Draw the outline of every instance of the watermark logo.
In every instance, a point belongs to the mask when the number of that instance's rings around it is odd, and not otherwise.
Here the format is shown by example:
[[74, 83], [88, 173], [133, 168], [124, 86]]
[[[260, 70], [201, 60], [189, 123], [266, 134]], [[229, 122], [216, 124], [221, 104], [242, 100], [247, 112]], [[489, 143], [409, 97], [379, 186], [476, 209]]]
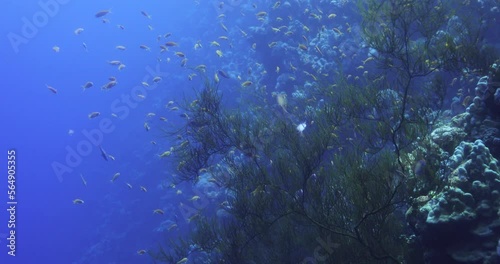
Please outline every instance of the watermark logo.
[[325, 262], [333, 253], [334, 249], [339, 247], [340, 245], [338, 243], [334, 243], [331, 239], [331, 235], [326, 238], [326, 242], [323, 238], [317, 236], [316, 241], [320, 244], [314, 249], [313, 256], [305, 258], [302, 262], [299, 263], [303, 264], [315, 264], [319, 262]]
[[[64, 162], [53, 161], [51, 165], [53, 171], [58, 178], [59, 182], [63, 182], [63, 175], [73, 172], [74, 168], [78, 166], [83, 162], [83, 158], [89, 156], [95, 149], [100, 147], [106, 135], [112, 133], [116, 128], [111, 118], [102, 118], [99, 123], [98, 127], [91, 130], [84, 129], [80, 133], [86, 138], [80, 141], [74, 146], [67, 145], [65, 148], [66, 150], [66, 154]], [[133, 87], [129, 93], [124, 93], [118, 98], [112, 101], [110, 107], [112, 113], [115, 113], [118, 119], [123, 120], [127, 118], [130, 114], [131, 110], [137, 108], [138, 104], [143, 101], [149, 92], [157, 88], [158, 84], [153, 81], [153, 84], [147, 87], [139, 85]], [[146, 67], [147, 74], [142, 79], [146, 82], [155, 77], [164, 77], [168, 76], [167, 72], [162, 72], [159, 64], [157, 64], [155, 69], [149, 66]], [[137, 96], [138, 95], [143, 95], [143, 98]]]
[[26, 44], [37, 35], [40, 29], [44, 27], [49, 23], [50, 19], [56, 16], [59, 12], [61, 6], [66, 4], [71, 0], [49, 0], [47, 1], [39, 1], [38, 4], [41, 10], [34, 13], [30, 18], [25, 16], [21, 17], [22, 25], [19, 33], [9, 32], [7, 35], [10, 44], [15, 53], [17, 54], [21, 45]]

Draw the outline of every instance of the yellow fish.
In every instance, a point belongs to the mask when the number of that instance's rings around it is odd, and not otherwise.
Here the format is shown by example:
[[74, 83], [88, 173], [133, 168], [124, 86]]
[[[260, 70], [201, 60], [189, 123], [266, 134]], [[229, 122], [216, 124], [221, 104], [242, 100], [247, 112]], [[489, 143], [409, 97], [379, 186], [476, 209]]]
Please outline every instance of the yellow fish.
[[168, 231], [169, 231], [177, 227], [177, 224], [174, 223], [168, 227]]
[[167, 151], [163, 152], [160, 156], [161, 158], [170, 156], [171, 155], [171, 151]]
[[112, 178], [111, 181], [112, 182], [113, 182], [122, 174], [118, 173], [115, 173]]
[[263, 11], [259, 12], [256, 14], [256, 17], [263, 17], [267, 16], [267, 12]]
[[74, 199], [73, 202], [73, 204], [82, 204], [85, 202], [83, 200], [79, 199]]
[[164, 215], [164, 211], [160, 209], [156, 209], [152, 212], [155, 214]]
[[80, 173], [80, 176], [82, 181], [85, 187], [86, 185], [87, 187], [87, 183], [83, 176], [84, 175]]
[[280, 106], [281, 106], [284, 111], [285, 112], [287, 113], [286, 107], [287, 105], [287, 94], [283, 92], [282, 92], [278, 94], [277, 95], [277, 101]]
[[77, 28], [74, 32], [75, 35], [78, 35], [84, 31], [84, 29], [82, 28]]
[[194, 197], [193, 195], [193, 197], [188, 200], [190, 201], [196, 201], [200, 199], [200, 196], [195, 195]]
[[149, 51], [150, 51], [150, 48], [146, 45], [140, 45], [139, 47], [142, 49]]
[[219, 83], [220, 80], [217, 73], [215, 73], [214, 78], [215, 83]]
[[222, 23], [220, 23], [220, 27], [221, 26], [223, 30], [227, 32], [228, 30], [226, 26]]
[[91, 119], [99, 116], [100, 114], [100, 112], [93, 112], [88, 115], [89, 119]]
[[187, 262], [188, 260], [188, 258], [184, 258], [180, 260], [175, 264], [182, 264]]
[[246, 81], [242, 83], [241, 86], [243, 87], [247, 87], [253, 84], [251, 81]]

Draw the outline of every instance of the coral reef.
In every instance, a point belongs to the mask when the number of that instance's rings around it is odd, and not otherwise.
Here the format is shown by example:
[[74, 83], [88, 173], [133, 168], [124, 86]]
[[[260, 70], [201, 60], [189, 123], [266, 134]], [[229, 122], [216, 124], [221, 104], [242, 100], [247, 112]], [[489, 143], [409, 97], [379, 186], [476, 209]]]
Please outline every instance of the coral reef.
[[481, 140], [477, 140], [473, 143], [461, 142], [446, 162], [448, 168], [447, 179], [447, 185], [430, 199], [422, 207], [413, 207], [406, 213], [410, 224], [420, 238], [426, 252], [426, 260], [430, 263], [489, 263], [498, 257], [496, 253], [497, 238], [500, 233], [500, 222], [499, 218], [500, 210], [500, 183], [499, 162], [491, 154], [489, 150]]
[[449, 125], [444, 125], [437, 128], [431, 133], [431, 139], [443, 149], [446, 151], [451, 152], [456, 145], [463, 140], [464, 140], [467, 134], [461, 128]]
[[500, 65], [495, 63], [490, 68], [490, 75], [481, 77], [478, 82], [475, 89], [475, 96], [471, 104], [468, 106], [467, 111], [470, 115], [468, 116], [466, 130], [472, 138], [479, 138], [483, 140], [485, 144], [490, 150], [495, 157], [500, 156], [500, 100], [498, 99], [500, 95], [499, 88], [500, 90]]

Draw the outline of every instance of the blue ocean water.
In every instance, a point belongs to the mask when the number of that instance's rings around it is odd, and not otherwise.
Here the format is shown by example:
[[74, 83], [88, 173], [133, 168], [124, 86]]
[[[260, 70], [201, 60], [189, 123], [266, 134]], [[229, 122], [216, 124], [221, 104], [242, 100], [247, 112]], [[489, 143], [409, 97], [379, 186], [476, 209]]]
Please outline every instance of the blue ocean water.
[[[220, 70], [229, 75], [228, 79], [218, 74], [226, 105], [243, 110], [250, 106], [243, 104], [239, 89], [245, 88], [244, 80], [252, 80], [252, 85], [268, 88], [268, 101], [275, 100], [271, 93], [286, 91], [290, 100], [305, 97], [305, 89], [316, 86], [316, 77], [327, 76], [344, 66], [345, 75], [362, 76], [362, 67], [369, 53], [356, 37], [336, 42], [340, 36], [359, 33], [360, 16], [347, 1], [294, 1], [288, 5], [283, 1], [127, 1], [28, 0], [24, 1], [2, 1], [3, 15], [0, 19], [0, 44], [2, 87], [0, 98], [0, 170], [0, 209], [0, 263], [154, 263], [148, 254], [137, 254], [142, 250], [156, 250], [161, 243], [181, 237], [193, 228], [186, 220], [181, 204], [195, 202], [197, 193], [189, 183], [173, 184], [177, 173], [176, 164], [161, 156], [177, 143], [165, 132], [180, 129], [185, 123], [185, 117], [177, 108], [190, 103], [205, 80], [202, 73], [193, 69], [198, 65], [206, 65], [206, 75], [210, 80]], [[15, 197], [9, 198], [8, 157], [15, 161]], [[273, 27], [260, 25], [259, 10], [285, 21]], [[333, 60], [334, 49], [323, 43], [337, 43], [345, 58], [343, 64]], [[304, 116], [291, 118], [295, 124], [314, 124]], [[426, 174], [428, 163], [420, 162], [417, 175]], [[101, 89], [111, 81], [110, 77], [116, 77], [117, 85], [109, 89]], [[298, 43], [310, 43], [300, 57], [293, 51], [303, 49]], [[322, 24], [305, 11], [322, 15]], [[302, 30], [286, 35], [287, 26]], [[448, 95], [444, 104], [451, 105], [453, 95]], [[81, 88], [87, 81], [94, 84], [88, 89]], [[100, 112], [97, 118], [88, 118], [91, 112]], [[15, 205], [15, 217], [6, 210]], [[96, 13], [105, 9], [107, 14], [97, 18]], [[108, 62], [118, 60], [123, 69]], [[272, 30], [280, 36], [261, 33]], [[15, 224], [15, 229], [9, 227], [9, 220]], [[447, 76], [449, 84], [455, 76]], [[162, 52], [160, 45], [169, 49]], [[304, 53], [315, 54], [309, 58]], [[58, 91], [53, 93], [48, 86]]]
[[[16, 154], [16, 246], [15, 257], [7, 256], [6, 237], [8, 216], [6, 212], [7, 190], [7, 177], [2, 177], [1, 252], [0, 263], [42, 263], [49, 260], [53, 263], [144, 263], [136, 252], [140, 249], [154, 246], [161, 233], [154, 231], [165, 218], [152, 213], [155, 208], [165, 208], [168, 203], [176, 204], [176, 194], [169, 196], [158, 187], [163, 179], [168, 180], [167, 166], [157, 155], [170, 146], [158, 128], [161, 121], [149, 121], [152, 129], [149, 133], [143, 128], [147, 113], [154, 112], [168, 117], [170, 126], [174, 126], [178, 115], [163, 107], [170, 100], [182, 100], [182, 94], [191, 92], [180, 75], [185, 73], [176, 57], [169, 55], [173, 62], [157, 61], [158, 47], [157, 36], [171, 32], [187, 51], [191, 51], [190, 40], [203, 37], [206, 26], [198, 25], [195, 14], [201, 12], [192, 1], [152, 1], [147, 3], [111, 1], [86, 3], [79, 1], [4, 1], [2, 23], [2, 76], [5, 94], [1, 96], [2, 150], [6, 157], [8, 149], [14, 149]], [[162, 77], [162, 85], [147, 92], [145, 101], [128, 106], [121, 101], [121, 96], [130, 96], [131, 89], [145, 80], [153, 85], [152, 78], [157, 75]], [[100, 118], [89, 119], [87, 114], [97, 111], [110, 122], [113, 129], [92, 142], [85, 136], [85, 132], [99, 129]], [[55, 172], [53, 164], [66, 164], [66, 157], [81, 146], [85, 154], [60, 173]], [[101, 85], [107, 84], [109, 76], [116, 76], [119, 84], [110, 91], [101, 91]], [[107, 25], [93, 15], [102, 9], [110, 9]], [[127, 67], [121, 71], [106, 63], [111, 60], [121, 60]], [[98, 146], [102, 146], [117, 161], [104, 161]], [[119, 182], [109, 183], [115, 172], [121, 172]], [[91, 80], [95, 85], [85, 91], [80, 87]], [[111, 117], [113, 104], [118, 110], [119, 118]], [[78, 198], [86, 202], [81, 206], [75, 206], [72, 201]], [[140, 50], [139, 45], [149, 45], [153, 51]], [[46, 84], [58, 89], [54, 95], [46, 88]], [[126, 45], [127, 51], [115, 50], [116, 45]], [[152, 16], [151, 21], [140, 13], [145, 10]], [[85, 28], [79, 36], [73, 32], [78, 28]], [[60, 46], [60, 53], [53, 52], [52, 46]], [[16, 41], [10, 42], [9, 34], [15, 34]], [[2, 158], [2, 167], [6, 168], [7, 158]], [[140, 184], [147, 189], [147, 193], [139, 191]], [[87, 186], [83, 185], [80, 174], [85, 178]], [[129, 182], [134, 188], [129, 190], [125, 182]], [[117, 24], [123, 24], [125, 29], [118, 28]], [[215, 10], [206, 9], [215, 16]], [[149, 31], [148, 24], [155, 28]]]

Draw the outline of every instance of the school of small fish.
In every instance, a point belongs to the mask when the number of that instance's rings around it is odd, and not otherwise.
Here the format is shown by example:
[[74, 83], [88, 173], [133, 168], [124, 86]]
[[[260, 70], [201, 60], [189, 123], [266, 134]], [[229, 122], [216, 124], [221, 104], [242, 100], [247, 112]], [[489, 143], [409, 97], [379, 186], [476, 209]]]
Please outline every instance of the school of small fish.
[[[330, 60], [349, 60], [356, 64], [360, 74], [355, 76], [347, 76], [347, 79], [358, 80], [367, 74], [374, 57], [355, 53], [343, 42], [359, 28], [348, 23], [348, 17], [336, 13], [340, 6], [334, 4], [326, 4], [319, 6], [304, 3], [304, 9], [298, 13], [282, 1], [252, 3], [238, 7], [239, 12], [232, 9], [231, 17], [237, 14], [245, 23], [239, 23], [229, 20], [225, 4], [221, 1], [217, 7], [219, 15], [213, 18], [210, 27], [216, 38], [207, 38], [203, 36], [196, 38], [187, 38], [168, 32], [157, 32], [161, 24], [161, 15], [151, 15], [147, 10], [137, 10], [136, 16], [145, 22], [143, 30], [149, 34], [157, 31], [156, 38], [138, 40], [137, 44], [117, 43], [110, 47], [109, 57], [99, 62], [116, 72], [117, 77], [123, 76], [133, 66], [131, 60], [126, 60], [126, 53], [136, 51], [145, 56], [155, 56], [156, 61], [164, 64], [175, 63], [175, 67], [184, 68], [182, 79], [187, 82], [208, 77], [219, 85], [225, 84], [242, 92], [253, 91], [264, 91], [269, 98], [265, 102], [280, 112], [288, 114], [299, 109], [287, 89], [294, 86], [303, 87], [317, 82], [319, 77], [326, 78], [335, 72], [313, 67], [313, 62], [323, 58]], [[92, 80], [86, 75], [78, 85], [86, 94], [96, 92], [111, 92], [135, 85], [149, 89], [155, 85], [170, 90], [168, 76], [152, 76], [146, 80], [141, 80], [133, 84], [127, 84], [114, 76], [103, 76]], [[144, 117], [143, 123], [136, 125], [149, 136], [162, 124], [169, 124], [171, 119], [181, 118], [189, 121], [190, 116], [182, 111], [182, 105], [173, 100], [161, 104], [165, 106], [163, 113], [148, 112]], [[166, 160], [175, 155], [176, 149], [188, 145], [189, 141], [178, 136], [178, 145], [163, 147], [160, 142], [152, 138], [146, 143], [157, 150], [157, 159]], [[112, 185], [147, 193], [147, 188], [139, 183], [124, 181], [131, 180], [127, 172], [117, 172], [112, 175], [104, 176]], [[92, 21], [96, 20], [105, 25], [114, 23], [114, 15], [120, 10], [102, 9], [88, 15]], [[111, 113], [106, 109], [88, 109], [87, 122], [98, 122], [103, 116], [120, 117], [115, 113]], [[279, 76], [287, 76], [286, 81], [288, 88], [283, 87], [279, 90], [269, 91], [263, 80], [269, 78], [277, 79]], [[264, 61], [259, 61], [258, 53], [269, 55], [286, 51], [287, 58], [276, 61], [276, 65], [264, 65]], [[108, 28], [110, 37], [126, 32], [133, 25], [128, 25], [125, 20]], [[80, 39], [92, 31], [78, 24], [70, 33], [71, 37]], [[45, 84], [46, 88], [55, 96], [63, 96], [69, 87], [59, 87], [55, 84]], [[107, 153], [102, 146], [98, 146], [104, 162], [115, 161], [115, 157]], [[64, 43], [52, 46], [52, 51], [56, 57], [65, 52]], [[165, 217], [168, 212], [161, 208], [149, 208], [155, 217]], [[295, 126], [298, 133], [303, 136], [307, 126], [306, 121]], [[99, 44], [82, 42], [83, 51], [91, 54], [93, 45]], [[133, 96], [136, 102], [150, 99], [145, 93], [138, 93]], [[185, 202], [195, 202], [202, 198], [197, 195], [187, 198]], [[73, 204], [87, 206], [81, 198], [74, 198]], [[85, 187], [93, 185], [80, 174], [81, 181]], [[305, 98], [302, 104], [315, 103], [316, 98]], [[265, 36], [265, 42], [255, 40], [256, 33]], [[147, 254], [147, 249], [137, 249], [137, 255]], [[328, 45], [320, 44], [322, 38], [329, 38]], [[178, 264], [188, 262], [188, 257], [177, 260]], [[168, 227], [169, 231], [177, 228], [177, 223]], [[262, 190], [257, 190], [251, 193], [257, 196]], [[245, 54], [235, 53], [236, 47]], [[193, 107], [199, 102], [194, 101], [189, 104]], [[194, 0], [195, 6], [202, 3], [198, 0]], [[183, 195], [181, 190], [176, 190], [176, 194]], [[470, 103], [464, 99], [464, 105]], [[242, 59], [244, 57], [255, 59]], [[130, 63], [128, 68], [125, 63]]]
[[[251, 27], [244, 28], [227, 21], [225, 13], [221, 12], [213, 22], [215, 31], [220, 31], [220, 35], [215, 39], [197, 39], [191, 44], [179, 37], [167, 32], [157, 36], [158, 45], [156, 47], [146, 40], [135, 47], [148, 53], [156, 53], [157, 61], [169, 63], [177, 58], [180, 67], [189, 68], [194, 72], [187, 73], [185, 80], [191, 81], [198, 76], [203, 76], [212, 70], [215, 83], [219, 84], [224, 79], [242, 89], [255, 89], [266, 90], [265, 86], [260, 85], [261, 80], [268, 74], [263, 64], [256, 61], [243, 64], [239, 71], [227, 68], [227, 64], [238, 58], [231, 49], [236, 45], [248, 45], [248, 52], [253, 55], [259, 47], [257, 43], [248, 42], [251, 35]], [[321, 27], [315, 32], [312, 25], [307, 25], [305, 21], [301, 21], [302, 28], [292, 28], [284, 22], [294, 20], [294, 14], [290, 14], [286, 17], [274, 16], [275, 11], [284, 11], [280, 0], [266, 7], [259, 7], [254, 2], [250, 10], [241, 10], [241, 16], [255, 17], [253, 24], [269, 31], [272, 35], [267, 44], [262, 48], [273, 49], [278, 49], [280, 43], [287, 43], [291, 50], [295, 45], [297, 54], [311, 52], [324, 56], [324, 49], [329, 48], [343, 54], [339, 48], [333, 47], [320, 47], [311, 44], [309, 40], [327, 30], [333, 31], [340, 35], [344, 34], [342, 30], [350, 33], [350, 28], [341, 25], [328, 29], [325, 26], [338, 16], [334, 13], [327, 14], [318, 8], [304, 10], [305, 14], [317, 21], [324, 21], [325, 25]], [[294, 61], [280, 62], [273, 66], [275, 74], [289, 74], [292, 81], [300, 79], [298, 68], [307, 67], [308, 61]], [[99, 80], [88, 80], [80, 85], [83, 91], [92, 90], [99, 82], [102, 91], [110, 91], [122, 86], [116, 77], [112, 76]], [[219, 63], [215, 65], [206, 64], [190, 65], [188, 58], [205, 49], [210, 50]], [[168, 122], [167, 117], [150, 112], [145, 115], [143, 126], [146, 133], [154, 129], [151, 125], [156, 120]], [[93, 16], [104, 24], [112, 23], [114, 13], [109, 9], [97, 10]], [[282, 91], [271, 93], [281, 111], [287, 112], [287, 93]], [[172, 146], [158, 153], [158, 157], [162, 159], [174, 155], [175, 150], [190, 143], [186, 140], [180, 142], [178, 146]], [[127, 70], [125, 63], [118, 56], [103, 61], [121, 72]], [[142, 87], [148, 88], [152, 85], [160, 85], [165, 77], [153, 76], [149, 81], [145, 80], [138, 83]], [[149, 24], [145, 30], [151, 31], [155, 30], [153, 24], [156, 20], [146, 11], [140, 9], [137, 13], [148, 20]], [[175, 112], [181, 110], [175, 101], [171, 100], [164, 106], [168, 111]], [[124, 54], [135, 48], [118, 43], [113, 48]], [[103, 161], [115, 161], [114, 157], [106, 152], [103, 147], [99, 146]], [[117, 184], [124, 176], [119, 171], [110, 176], [110, 183]], [[72, 33], [78, 38], [88, 33], [84, 27], [76, 27]], [[317, 72], [313, 74], [303, 69], [302, 74], [315, 80], [315, 76], [321, 74], [327, 77], [327, 73]], [[94, 111], [88, 113], [88, 119], [97, 119], [106, 112]], [[54, 94], [66, 92], [46, 83], [46, 88]], [[160, 208], [152, 209], [153, 214], [163, 216], [166, 212]], [[117, 24], [116, 29], [122, 31], [128, 30], [127, 24]], [[54, 45], [52, 49], [56, 54], [65, 51], [58, 45]], [[297, 126], [297, 130], [302, 134], [307, 125], [303, 123]], [[186, 201], [195, 202], [202, 198], [198, 195], [194, 195]], [[79, 198], [74, 198], [73, 204], [83, 205], [84, 201]], [[88, 183], [83, 174], [79, 175], [84, 186], [87, 187]], [[143, 100], [147, 98], [145, 94], [136, 94], [137, 100]], [[89, 46], [83, 41], [82, 46], [85, 52], [90, 52]], [[139, 249], [136, 254], [143, 255], [147, 253], [147, 249]], [[127, 181], [122, 183], [129, 189], [133, 189], [133, 185]], [[145, 194], [148, 190], [144, 186], [139, 185], [139, 190]], [[178, 264], [188, 262], [188, 257], [177, 260]], [[189, 119], [188, 113], [182, 113], [177, 115], [185, 119]], [[370, 57], [362, 61], [360, 67], [371, 61]], [[169, 226], [168, 231], [178, 228], [175, 223]], [[157, 146], [156, 140], [150, 140], [151, 145]], [[224, 9], [224, 3], [220, 1], [219, 8]], [[198, 216], [194, 215], [188, 219], [188, 222]], [[196, 106], [197, 102], [193, 101], [190, 106]], [[175, 194], [182, 195], [180, 188]], [[110, 113], [112, 117], [119, 117], [114, 113]], [[294, 38], [297, 34], [301, 38]]]

